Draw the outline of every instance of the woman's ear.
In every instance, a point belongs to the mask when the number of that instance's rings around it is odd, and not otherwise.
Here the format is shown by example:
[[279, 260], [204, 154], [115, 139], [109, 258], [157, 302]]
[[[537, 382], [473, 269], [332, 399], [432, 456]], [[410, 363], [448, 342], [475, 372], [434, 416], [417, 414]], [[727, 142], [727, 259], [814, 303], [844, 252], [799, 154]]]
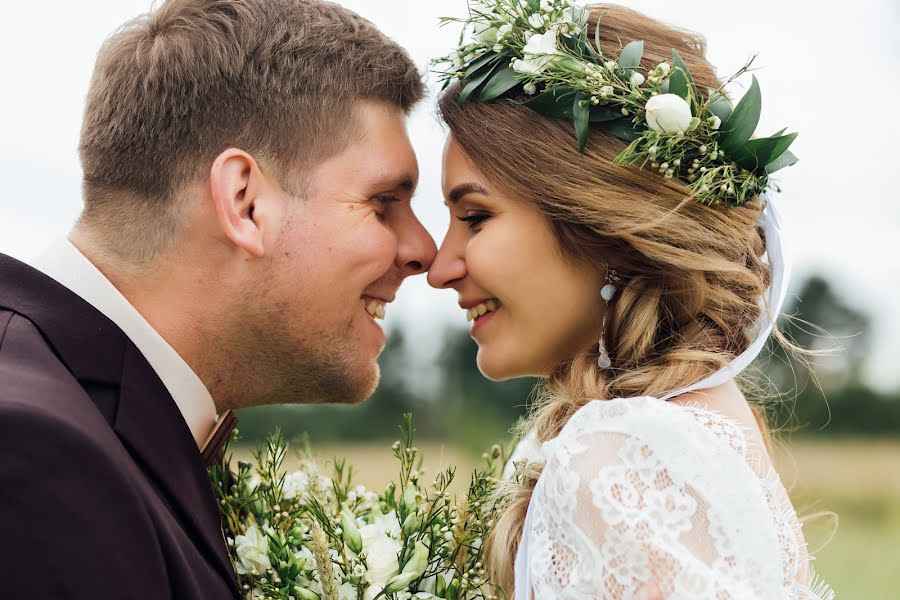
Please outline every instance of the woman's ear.
[[210, 170], [209, 183], [211, 196], [222, 232], [237, 247], [242, 249], [255, 258], [262, 258], [265, 254], [262, 222], [257, 213], [257, 208], [263, 188], [263, 175], [255, 159], [245, 151], [235, 148], [229, 148], [217, 156]]

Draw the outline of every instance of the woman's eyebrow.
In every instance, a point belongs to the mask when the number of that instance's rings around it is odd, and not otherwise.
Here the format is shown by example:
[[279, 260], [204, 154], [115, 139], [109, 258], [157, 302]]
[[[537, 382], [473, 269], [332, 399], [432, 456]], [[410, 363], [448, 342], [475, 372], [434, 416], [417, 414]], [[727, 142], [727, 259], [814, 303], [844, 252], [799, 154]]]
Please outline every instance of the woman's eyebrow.
[[448, 198], [451, 203], [457, 203], [461, 198], [470, 193], [477, 193], [485, 195], [489, 194], [488, 190], [478, 183], [472, 182], [466, 182], [468, 183], [463, 183], [456, 186], [448, 193]]

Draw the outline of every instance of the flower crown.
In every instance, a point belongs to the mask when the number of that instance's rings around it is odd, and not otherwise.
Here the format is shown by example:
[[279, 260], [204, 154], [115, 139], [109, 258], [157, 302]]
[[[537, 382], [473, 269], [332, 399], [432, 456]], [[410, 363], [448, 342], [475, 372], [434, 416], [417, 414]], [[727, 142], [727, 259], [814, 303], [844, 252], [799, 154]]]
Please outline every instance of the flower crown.
[[[733, 106], [723, 88], [750, 68], [752, 59], [723, 85], [701, 96], [684, 61], [675, 49], [671, 63], [662, 62], [644, 76], [640, 67], [644, 41], [633, 41], [624, 46], [615, 60], [600, 52], [599, 23], [594, 32], [594, 46], [588, 40], [588, 12], [569, 0], [472, 0], [469, 19], [444, 18], [441, 23], [462, 22], [465, 26], [457, 51], [434, 62], [450, 67], [437, 71], [446, 86], [455, 79], [460, 79], [459, 104], [471, 99], [488, 102], [509, 94], [532, 96], [521, 104], [543, 115], [573, 121], [580, 152], [584, 151], [592, 124], [629, 144], [615, 159], [616, 164], [636, 164], [643, 168], [648, 164], [667, 178], [676, 178], [687, 183], [694, 199], [708, 205], [739, 206], [771, 187], [769, 175], [798, 161], [788, 148], [798, 134], [781, 131], [767, 138], [752, 138], [761, 112], [761, 95], [756, 77], [737, 106]], [[468, 31], [471, 41], [463, 41]]]

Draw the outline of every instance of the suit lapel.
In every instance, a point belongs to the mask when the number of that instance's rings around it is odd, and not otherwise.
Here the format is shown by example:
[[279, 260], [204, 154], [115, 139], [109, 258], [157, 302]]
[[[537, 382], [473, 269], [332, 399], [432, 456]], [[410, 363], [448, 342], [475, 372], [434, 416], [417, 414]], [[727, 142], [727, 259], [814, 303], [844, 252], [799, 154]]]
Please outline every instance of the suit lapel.
[[222, 537], [220, 515], [204, 462], [186, 422], [168, 391], [138, 349], [116, 325], [91, 305], [62, 285], [38, 271], [10, 257], [0, 254], [0, 307], [8, 308], [23, 315], [36, 325], [62, 362], [90, 394], [133, 458], [151, 480], [178, 520], [189, 532], [194, 542], [216, 569], [237, 590], [236, 578]]
[[189, 429], [168, 392], [154, 371], [133, 344], [129, 344], [125, 351], [120, 396], [114, 429], [130, 452], [154, 481], [161, 494], [197, 544], [211, 560], [219, 572], [237, 588], [234, 572], [222, 535], [220, 514], [207, 470]]

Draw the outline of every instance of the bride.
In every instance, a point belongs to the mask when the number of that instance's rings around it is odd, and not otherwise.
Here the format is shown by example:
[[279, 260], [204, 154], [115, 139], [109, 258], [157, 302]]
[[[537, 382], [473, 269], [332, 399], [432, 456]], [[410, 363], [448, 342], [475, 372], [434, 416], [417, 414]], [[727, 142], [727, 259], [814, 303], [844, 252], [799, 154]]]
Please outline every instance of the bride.
[[[452, 222], [428, 276], [431, 286], [454, 289], [471, 321], [481, 372], [495, 380], [537, 375], [547, 379], [517, 455], [530, 459], [513, 484], [513, 496], [490, 540], [490, 567], [498, 581], [517, 599], [596, 598], [626, 599], [653, 584], [665, 598], [765, 599], [832, 598], [834, 593], [813, 574], [798, 518], [772, 464], [765, 422], [745, 398], [735, 378], [761, 350], [785, 297], [788, 273], [774, 201], [765, 195], [768, 173], [796, 161], [783, 145], [780, 161], [748, 141], [756, 123], [751, 99], [732, 108], [723, 95], [709, 96], [722, 85], [704, 55], [704, 40], [617, 5], [597, 5], [582, 10], [564, 1], [496, 0], [473, 11], [474, 41], [460, 48], [439, 111], [449, 129], [442, 184]], [[752, 149], [757, 164], [748, 166], [745, 153]]]

